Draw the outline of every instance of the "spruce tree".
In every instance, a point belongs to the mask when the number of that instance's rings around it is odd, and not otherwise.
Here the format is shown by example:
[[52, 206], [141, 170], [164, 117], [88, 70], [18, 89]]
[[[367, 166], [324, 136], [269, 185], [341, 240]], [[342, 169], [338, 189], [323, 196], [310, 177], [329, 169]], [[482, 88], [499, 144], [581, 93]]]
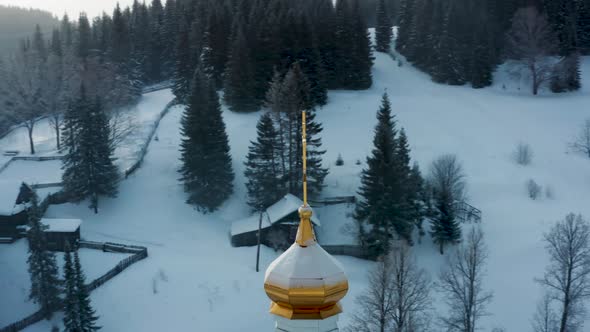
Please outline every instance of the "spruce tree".
[[64, 142], [66, 153], [63, 163], [64, 172], [63, 176], [64, 190], [75, 203], [87, 198], [90, 198], [90, 208], [98, 214], [98, 204], [99, 196], [115, 197], [117, 193], [117, 186], [119, 179], [119, 174], [114, 162], [114, 152], [108, 119], [103, 110], [99, 98], [93, 103], [88, 101], [84, 86], [82, 86], [80, 96], [74, 107], [69, 108], [65, 117]]
[[256, 98], [256, 85], [252, 84], [255, 78], [255, 72], [252, 66], [251, 51], [248, 46], [248, 42], [244, 33], [244, 22], [239, 18], [235, 23], [232, 35], [232, 43], [230, 55], [225, 73], [224, 96], [224, 100], [232, 111], [239, 112], [252, 112], [258, 110], [259, 106], [259, 102]]
[[217, 209], [233, 192], [233, 175], [228, 139], [225, 129], [218, 97], [212, 79], [206, 75], [202, 65], [199, 65], [195, 71], [191, 86], [191, 93], [181, 121], [181, 129], [183, 137], [180, 148], [182, 165], [180, 171], [185, 190], [189, 196], [186, 202], [196, 205], [200, 211], [211, 212]]
[[315, 113], [311, 96], [310, 84], [298, 63], [294, 63], [292, 67], [282, 81], [276, 75], [267, 97], [267, 106], [274, 113], [280, 136], [283, 174], [288, 192], [297, 196], [301, 196], [302, 180], [302, 155], [301, 130], [302, 112], [306, 111], [308, 152], [308, 186], [310, 195], [318, 194], [322, 190], [324, 180], [328, 173], [327, 169], [322, 167], [322, 156], [326, 153], [321, 148], [322, 144], [320, 136], [323, 127], [315, 121]]
[[352, 31], [353, 43], [351, 51], [352, 71], [348, 73], [349, 83], [347, 87], [354, 90], [367, 89], [372, 86], [372, 74], [371, 70], [373, 63], [373, 58], [369, 34], [366, 24], [361, 14], [359, 0], [352, 0], [353, 4], [352, 9], [353, 13], [352, 18]]
[[64, 297], [64, 315], [63, 322], [66, 332], [75, 332], [80, 331], [80, 319], [77, 293], [76, 278], [76, 273], [72, 259], [71, 251], [68, 245], [66, 249], [64, 257], [64, 276], [65, 280]]
[[251, 143], [247, 157], [245, 175], [248, 180], [246, 184], [249, 199], [248, 203], [254, 211], [264, 211], [266, 208], [275, 203], [285, 194], [284, 181], [281, 170], [280, 140], [270, 113], [265, 113], [260, 119], [257, 125], [257, 139]]
[[377, 25], [375, 29], [376, 37], [376, 50], [379, 52], [383, 52], [387, 53], [390, 51], [392, 39], [393, 37], [391, 20], [387, 11], [385, 0], [378, 0], [377, 5]]
[[74, 251], [74, 265], [76, 289], [76, 294], [78, 311], [79, 331], [82, 332], [92, 332], [97, 331], [101, 328], [95, 325], [98, 318], [92, 307], [88, 290], [85, 284], [85, 276], [82, 269], [78, 253], [78, 251]]
[[194, 71], [191, 55], [190, 32], [189, 22], [183, 21], [180, 23], [178, 35], [176, 38], [175, 53], [176, 59], [174, 76], [173, 81], [173, 92], [177, 99], [181, 103], [186, 103], [190, 89], [191, 75]]
[[413, 200], [417, 193], [415, 192], [416, 188], [411, 185], [410, 149], [408, 139], [404, 129], [402, 128], [396, 140], [393, 172], [390, 185], [392, 201], [390, 203], [391, 210], [390, 215], [392, 219], [392, 226], [396, 233], [410, 244], [413, 243], [411, 235], [415, 222], [414, 207]]
[[439, 245], [439, 250], [441, 254], [444, 254], [444, 246], [447, 244], [455, 244], [461, 241], [461, 226], [455, 215], [451, 193], [446, 190], [441, 192], [435, 193], [435, 201], [436, 215], [432, 218], [431, 229], [431, 235], [436, 245]]
[[28, 239], [29, 243], [29, 256], [27, 260], [31, 283], [29, 298], [40, 305], [41, 309], [44, 313], [46, 318], [50, 318], [53, 312], [58, 309], [60, 302], [59, 295], [61, 291], [58, 276], [58, 269], [56, 259], [54, 254], [47, 250], [47, 245], [44, 231], [44, 227], [41, 223], [42, 212], [39, 206], [37, 194], [33, 194], [31, 201], [31, 205], [27, 212], [29, 225]]
[[391, 238], [391, 226], [390, 205], [392, 193], [391, 183], [395, 162], [396, 138], [397, 132], [394, 118], [391, 112], [391, 105], [387, 94], [383, 94], [381, 106], [377, 114], [378, 123], [375, 129], [375, 134], [373, 142], [374, 148], [371, 154], [367, 159], [367, 168], [362, 171], [359, 194], [363, 199], [358, 203], [355, 213], [355, 217], [361, 224], [360, 242], [369, 252], [369, 256], [378, 257], [389, 251]]

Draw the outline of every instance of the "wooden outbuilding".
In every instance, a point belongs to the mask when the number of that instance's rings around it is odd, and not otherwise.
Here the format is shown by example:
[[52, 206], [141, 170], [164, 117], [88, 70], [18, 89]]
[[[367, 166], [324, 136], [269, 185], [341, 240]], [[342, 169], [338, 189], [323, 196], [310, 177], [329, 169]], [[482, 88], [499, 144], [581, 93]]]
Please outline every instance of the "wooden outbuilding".
[[48, 250], [57, 251], [65, 251], [67, 247], [72, 248], [76, 248], [80, 240], [80, 232], [81, 220], [77, 219], [56, 219], [42, 218], [41, 223], [44, 227], [43, 233], [44, 232]]
[[[231, 228], [231, 243], [233, 247], [250, 246], [257, 245], [259, 224], [261, 223], [261, 243], [270, 247], [278, 249], [284, 249], [294, 242], [296, 235], [299, 222], [298, 209], [303, 204], [302, 200], [291, 194], [288, 194], [279, 201], [271, 206], [261, 214], [256, 214], [245, 219], [234, 222]], [[313, 214], [311, 221], [317, 227], [321, 226], [317, 215]]]
[[35, 191], [27, 184], [11, 181], [0, 181], [0, 237], [3, 241], [20, 237], [26, 235], [26, 232], [24, 228], [28, 222], [27, 211], [31, 198]]

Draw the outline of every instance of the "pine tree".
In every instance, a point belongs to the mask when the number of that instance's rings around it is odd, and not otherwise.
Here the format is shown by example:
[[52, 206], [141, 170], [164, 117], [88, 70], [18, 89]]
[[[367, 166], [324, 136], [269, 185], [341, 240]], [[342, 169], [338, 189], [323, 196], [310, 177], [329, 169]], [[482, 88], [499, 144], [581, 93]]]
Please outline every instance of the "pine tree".
[[390, 205], [392, 193], [391, 182], [395, 163], [396, 137], [397, 133], [395, 120], [391, 112], [391, 105], [387, 94], [383, 94], [381, 106], [377, 114], [378, 123], [375, 129], [375, 134], [373, 142], [374, 148], [371, 155], [367, 159], [368, 168], [362, 170], [361, 183], [359, 194], [363, 197], [356, 207], [355, 217], [361, 224], [360, 242], [368, 250], [371, 257], [378, 257], [388, 252], [390, 247], [392, 221], [389, 214], [391, 210]]
[[436, 193], [435, 202], [436, 214], [432, 220], [431, 229], [431, 235], [435, 243], [439, 245], [439, 250], [441, 254], [444, 254], [444, 246], [447, 244], [453, 244], [458, 243], [461, 239], [461, 229], [460, 224], [455, 215], [452, 199], [452, 195], [448, 191], [444, 190], [444, 191]]
[[413, 200], [417, 193], [415, 192], [416, 188], [411, 185], [410, 150], [408, 139], [404, 129], [402, 128], [396, 140], [396, 147], [394, 161], [393, 175], [391, 178], [391, 196], [392, 200], [390, 203], [392, 210], [390, 213], [393, 228], [398, 235], [410, 244], [413, 244], [411, 235], [415, 222], [414, 207]]
[[308, 153], [308, 186], [310, 195], [318, 194], [322, 190], [324, 180], [328, 173], [327, 169], [322, 167], [322, 156], [326, 153], [321, 148], [321, 140], [319, 136], [323, 130], [321, 125], [315, 121], [315, 113], [312, 102], [310, 85], [307, 79], [298, 63], [294, 63], [292, 67], [281, 82], [277, 73], [267, 96], [267, 106], [275, 115], [281, 142], [281, 149], [283, 176], [286, 182], [286, 187], [288, 192], [297, 196], [301, 196], [302, 180], [302, 157], [301, 128], [302, 112], [306, 110]]
[[255, 85], [251, 83], [255, 78], [255, 72], [253, 67], [252, 69], [251, 51], [248, 46], [248, 42], [244, 33], [244, 22], [239, 18], [235, 23], [232, 35], [232, 43], [230, 55], [225, 73], [224, 95], [224, 99], [232, 111], [239, 112], [252, 112], [258, 110], [259, 106], [259, 102], [256, 98]]
[[281, 171], [280, 140], [270, 113], [265, 113], [260, 119], [257, 125], [257, 140], [251, 143], [247, 157], [245, 175], [248, 180], [246, 184], [249, 198], [248, 203], [255, 211], [264, 211], [266, 208], [275, 203], [285, 194], [284, 182]]
[[178, 37], [177, 35], [176, 50], [175, 52], [176, 58], [173, 91], [175, 96], [181, 103], [186, 103], [190, 89], [191, 75], [194, 71], [191, 54], [190, 33], [190, 27], [188, 22], [184, 21], [180, 23]]
[[99, 99], [94, 103], [88, 102], [84, 86], [81, 87], [81, 95], [74, 107], [69, 107], [65, 117], [64, 134], [64, 145], [67, 149], [63, 164], [64, 172], [63, 176], [64, 190], [74, 202], [90, 198], [90, 207], [98, 214], [98, 202], [99, 196], [115, 197], [117, 193], [117, 185], [119, 178], [118, 170], [114, 164], [114, 148], [112, 142], [108, 120], [103, 110]]
[[90, 23], [85, 13], [81, 13], [78, 20], [77, 38], [75, 39], [76, 51], [77, 56], [83, 59], [87, 58], [90, 54], [92, 40]]
[[367, 89], [372, 86], [372, 75], [371, 70], [373, 63], [373, 58], [369, 34], [366, 24], [361, 14], [359, 0], [352, 0], [353, 2], [352, 31], [353, 43], [351, 51], [352, 72], [348, 73], [349, 80], [350, 79], [348, 88], [356, 90]]
[[76, 277], [76, 273], [72, 259], [71, 250], [67, 246], [64, 257], [64, 276], [65, 280], [64, 299], [64, 314], [63, 323], [65, 328], [65, 332], [76, 332], [80, 331], [79, 310], [77, 294]]
[[222, 117], [218, 96], [211, 78], [206, 75], [201, 64], [195, 71], [191, 86], [191, 92], [186, 109], [183, 115], [181, 123], [183, 138], [181, 144], [181, 156], [182, 166], [180, 171], [185, 190], [189, 195], [187, 202], [196, 205], [199, 210], [206, 212], [211, 212], [217, 209], [232, 193], [234, 175], [232, 169], [228, 139]]
[[46, 317], [50, 318], [53, 312], [59, 307], [60, 301], [59, 297], [60, 291], [60, 282], [58, 278], [58, 269], [56, 259], [54, 254], [46, 249], [46, 240], [44, 232], [44, 227], [41, 223], [41, 212], [36, 194], [32, 194], [31, 205], [27, 212], [28, 216], [30, 229], [28, 233], [29, 247], [29, 255], [27, 262], [29, 266], [28, 270], [31, 278], [31, 286], [29, 298], [40, 305]]
[[392, 39], [393, 37], [391, 20], [387, 11], [385, 0], [378, 0], [377, 5], [377, 25], [375, 30], [376, 36], [376, 50], [379, 52], [383, 52], [387, 53], [390, 51]]
[[95, 325], [98, 318], [92, 307], [88, 290], [85, 284], [85, 276], [82, 269], [78, 253], [78, 251], [74, 251], [74, 268], [75, 274], [76, 294], [78, 311], [78, 315], [80, 327], [79, 332], [92, 332], [97, 331], [101, 328]]

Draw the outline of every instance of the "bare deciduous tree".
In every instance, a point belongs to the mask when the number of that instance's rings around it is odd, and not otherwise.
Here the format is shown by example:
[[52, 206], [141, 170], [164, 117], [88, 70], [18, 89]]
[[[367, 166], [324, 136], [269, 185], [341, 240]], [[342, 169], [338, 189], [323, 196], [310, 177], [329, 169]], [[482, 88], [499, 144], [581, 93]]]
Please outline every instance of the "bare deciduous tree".
[[532, 79], [532, 93], [537, 96], [539, 87], [550, 79], [553, 66], [553, 64], [549, 58], [556, 45], [555, 40], [555, 36], [545, 15], [539, 12], [536, 7], [532, 6], [517, 10], [512, 21], [512, 26], [507, 37], [507, 44], [508, 56], [521, 62], [524, 67], [530, 72]]
[[533, 332], [557, 332], [557, 317], [552, 307], [552, 298], [547, 292], [537, 305], [536, 311], [533, 317], [532, 324]]
[[363, 308], [353, 316], [353, 322], [346, 330], [352, 332], [379, 332], [390, 331], [403, 332], [424, 331], [428, 329], [430, 304], [431, 300], [429, 290], [432, 284], [425, 271], [418, 267], [414, 257], [410, 254], [408, 246], [404, 243], [395, 244], [392, 252], [378, 261], [376, 268], [369, 274], [369, 289], [357, 299]]
[[477, 329], [477, 324], [479, 319], [487, 314], [486, 306], [492, 299], [492, 293], [484, 290], [483, 281], [488, 254], [488, 250], [484, 242], [483, 232], [479, 228], [474, 228], [469, 232], [465, 242], [449, 260], [448, 267], [441, 271], [438, 287], [443, 294], [449, 307], [449, 313], [440, 319], [446, 331], [475, 332]]
[[526, 182], [526, 186], [527, 192], [529, 196], [532, 200], [537, 200], [541, 194], [542, 192], [542, 187], [532, 179], [530, 179]]
[[575, 151], [584, 154], [590, 158], [590, 119], [586, 119], [580, 130], [579, 134], [571, 144], [571, 148]]
[[11, 122], [23, 124], [27, 130], [30, 146], [30, 153], [35, 155], [35, 149], [33, 135], [35, 126], [42, 116], [46, 114], [48, 107], [47, 102], [44, 98], [48, 83], [45, 62], [43, 58], [35, 51], [22, 48], [18, 54], [12, 57], [6, 67], [5, 74], [5, 78], [0, 82], [3, 86], [0, 89], [5, 96], [4, 106], [8, 113]]
[[465, 175], [463, 168], [456, 155], [451, 154], [447, 154], [438, 158], [432, 163], [428, 180], [428, 185], [435, 194], [445, 192], [449, 193], [454, 202], [464, 200], [466, 195], [466, 186]]
[[569, 214], [564, 220], [557, 223], [545, 237], [546, 246], [550, 259], [550, 263], [543, 278], [536, 281], [547, 288], [552, 300], [556, 301], [560, 307], [557, 313], [559, 317], [558, 332], [573, 332], [581, 330], [585, 310], [583, 301], [590, 298], [590, 224], [579, 215]]
[[531, 146], [528, 144], [520, 142], [517, 146], [514, 152], [513, 153], [513, 157], [515, 162], [520, 165], [525, 166], [529, 165], [532, 161], [533, 156], [533, 152]]

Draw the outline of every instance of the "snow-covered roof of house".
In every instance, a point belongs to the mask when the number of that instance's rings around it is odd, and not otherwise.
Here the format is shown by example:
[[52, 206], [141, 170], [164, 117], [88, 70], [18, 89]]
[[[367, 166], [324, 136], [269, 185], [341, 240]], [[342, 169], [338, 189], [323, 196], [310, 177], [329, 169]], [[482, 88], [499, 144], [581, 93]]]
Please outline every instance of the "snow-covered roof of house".
[[16, 202], [19, 195], [22, 183], [19, 181], [2, 180], [0, 183], [0, 215], [10, 216], [21, 212], [27, 207], [23, 204], [16, 205]]
[[77, 219], [54, 219], [44, 218], [40, 220], [42, 225], [49, 227], [43, 231], [48, 232], [64, 232], [62, 233], [71, 232], [75, 232], [79, 228], [81, 224], [81, 220]]
[[[262, 229], [266, 228], [279, 221], [291, 214], [298, 211], [299, 207], [303, 205], [303, 201], [291, 194], [287, 194], [279, 201], [269, 207], [263, 215], [262, 225]], [[232, 223], [231, 232], [232, 236], [248, 232], [254, 231], [258, 229], [260, 214], [256, 214], [245, 219]], [[317, 215], [313, 214], [311, 220], [315, 225], [320, 226], [320, 221]]]

